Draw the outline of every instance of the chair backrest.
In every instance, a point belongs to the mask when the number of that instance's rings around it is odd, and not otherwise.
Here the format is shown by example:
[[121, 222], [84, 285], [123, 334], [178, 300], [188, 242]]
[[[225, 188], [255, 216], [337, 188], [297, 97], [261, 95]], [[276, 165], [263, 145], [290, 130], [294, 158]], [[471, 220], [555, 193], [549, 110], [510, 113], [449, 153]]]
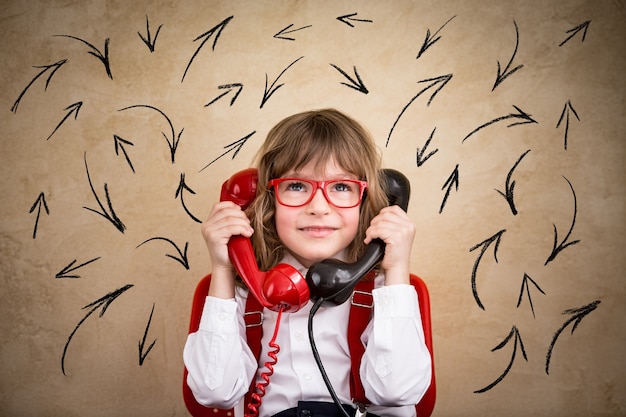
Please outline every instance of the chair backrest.
[[[426, 285], [422, 279], [415, 275], [411, 274], [411, 284], [415, 287], [418, 297], [420, 310], [426, 345], [430, 352], [432, 360], [432, 376], [431, 383], [425, 394], [416, 406], [417, 417], [429, 417], [434, 409], [436, 397], [435, 368], [432, 339], [432, 333], [430, 307], [430, 299], [428, 289]], [[192, 333], [198, 330], [199, 324], [210, 283], [211, 275], [209, 274], [200, 280], [195, 290], [193, 298], [190, 320], [189, 333]], [[213, 409], [203, 406], [196, 401], [190, 389], [187, 384], [187, 369], [184, 367], [183, 378], [183, 398], [188, 411], [194, 417], [207, 417], [215, 415]]]

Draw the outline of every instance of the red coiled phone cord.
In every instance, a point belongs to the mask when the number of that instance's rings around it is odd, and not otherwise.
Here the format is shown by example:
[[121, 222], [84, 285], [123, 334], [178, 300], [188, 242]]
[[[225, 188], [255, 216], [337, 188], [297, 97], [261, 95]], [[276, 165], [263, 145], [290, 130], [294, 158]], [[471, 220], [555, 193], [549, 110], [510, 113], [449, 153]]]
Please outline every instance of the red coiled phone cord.
[[264, 380], [256, 384], [256, 391], [251, 395], [251, 399], [245, 417], [257, 417], [259, 412], [258, 409], [262, 404], [262, 397], [265, 395], [266, 389], [270, 382], [270, 377], [274, 371], [273, 367], [278, 361], [277, 355], [280, 351], [280, 347], [276, 342], [277, 337], [280, 325], [283, 308], [281, 307], [278, 312], [274, 332], [272, 337], [268, 344], [273, 350], [269, 351], [268, 355], [272, 360], [265, 362], [265, 368], [268, 370], [263, 372], [259, 376]]

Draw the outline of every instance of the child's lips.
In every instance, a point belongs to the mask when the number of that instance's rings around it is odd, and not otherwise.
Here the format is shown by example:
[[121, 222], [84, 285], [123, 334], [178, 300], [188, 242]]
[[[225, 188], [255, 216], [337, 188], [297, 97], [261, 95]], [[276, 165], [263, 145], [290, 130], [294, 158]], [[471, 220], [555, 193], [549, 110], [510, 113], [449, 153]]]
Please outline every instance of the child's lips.
[[310, 236], [315, 237], [325, 237], [333, 233], [337, 229], [333, 227], [327, 226], [309, 226], [300, 228], [301, 231]]

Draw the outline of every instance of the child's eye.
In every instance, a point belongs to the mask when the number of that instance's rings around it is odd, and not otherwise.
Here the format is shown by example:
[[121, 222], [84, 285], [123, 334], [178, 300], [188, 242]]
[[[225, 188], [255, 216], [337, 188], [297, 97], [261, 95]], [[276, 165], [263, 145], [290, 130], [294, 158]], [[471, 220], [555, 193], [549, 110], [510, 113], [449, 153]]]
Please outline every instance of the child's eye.
[[353, 188], [352, 184], [347, 182], [334, 182], [332, 185], [332, 191], [341, 192], [351, 192]]
[[306, 184], [306, 183], [295, 181], [291, 181], [293, 182], [285, 182], [284, 186], [284, 190], [286, 191], [305, 192], [311, 187]]

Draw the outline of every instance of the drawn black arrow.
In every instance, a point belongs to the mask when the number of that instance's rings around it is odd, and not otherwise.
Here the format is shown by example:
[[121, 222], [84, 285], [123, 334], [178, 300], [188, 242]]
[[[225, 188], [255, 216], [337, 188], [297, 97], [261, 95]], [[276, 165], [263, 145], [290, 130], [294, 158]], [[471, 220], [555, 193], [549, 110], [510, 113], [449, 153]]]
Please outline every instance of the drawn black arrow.
[[101, 308], [99, 315], [100, 319], [104, 315], [111, 303], [118, 297], [133, 286], [132, 284], [128, 284], [83, 307], [85, 309], [91, 308], [88, 312], [79, 322], [69, 336], [67, 341], [64, 347], [61, 359], [61, 368], [64, 375], [66, 375], [65, 368], [65, 360], [69, 344], [80, 327], [97, 309]]
[[554, 260], [559, 253], [569, 246], [576, 244], [580, 242], [580, 240], [578, 240], [567, 242], [574, 228], [577, 214], [577, 201], [576, 194], [572, 185], [570, 181], [565, 177], [563, 177], [567, 182], [572, 192], [574, 201], [574, 211], [572, 221], [568, 232], [563, 240], [558, 244], [558, 233], [557, 229], [556, 224], [553, 223], [554, 231], [554, 238], [553, 247], [552, 251], [550, 255], [547, 259], [544, 265], [546, 265], [550, 262]]
[[124, 233], [126, 227], [116, 214], [113, 208], [110, 197], [107, 183], [104, 184], [105, 197], [106, 197], [108, 209], [109, 209], [110, 213], [106, 210], [96, 192], [92, 183], [89, 171], [85, 152], [84, 157], [85, 166], [88, 180], [92, 192], [99, 206], [101, 211], [96, 210], [88, 207], [82, 207], [85, 209], [93, 212], [103, 217], [113, 224], [121, 233]]
[[212, 50], [214, 51], [217, 43], [224, 29], [233, 18], [235, 16], [230, 16], [206, 32], [202, 34], [195, 38], [193, 42], [203, 39], [199, 46], [196, 50], [188, 63], [181, 80], [181, 84], [183, 82], [188, 71], [191, 65], [198, 54], [210, 38], [214, 35], [214, 39], [212, 45]]
[[77, 40], [88, 46], [91, 50], [87, 53], [97, 58], [101, 61], [105, 68], [107, 74], [110, 79], [113, 79], [110, 66], [109, 55], [109, 43], [110, 39], [106, 37], [104, 44], [104, 54], [92, 44], [80, 38], [74, 36], [68, 35], [54, 35], [54, 36], [71, 38], [72, 39]]
[[502, 71], [500, 61], [497, 61], [497, 76], [493, 86], [492, 91], [501, 84], [504, 80], [517, 71], [523, 67], [523, 65], [518, 65], [514, 68], [510, 68], [517, 53], [519, 45], [519, 32], [517, 24], [515, 21], [513, 21], [515, 29], [516, 35], [516, 41], [515, 48], [511, 57], [506, 67]]
[[214, 159], [201, 169], [198, 171], [201, 172], [207, 168], [218, 160], [227, 155], [228, 153], [233, 152], [232, 157], [231, 155], [231, 160], [234, 159], [250, 137], [256, 133], [255, 130], [244, 137], [238, 140], [223, 147], [226, 151]]
[[462, 141], [463, 143], [469, 138], [481, 130], [491, 125], [502, 121], [509, 120], [515, 120], [506, 127], [509, 128], [514, 126], [532, 123], [537, 123], [537, 121], [532, 118], [531, 115], [525, 112], [518, 107], [514, 105], [513, 106], [517, 111], [517, 113], [511, 113], [505, 116], [499, 117], [481, 125], [468, 134]]
[[42, 76], [47, 72], [49, 72], [47, 79], [45, 84], [44, 91], [46, 91], [51, 80], [54, 75], [67, 61], [67, 59], [64, 59], [50, 65], [40, 66], [35, 66], [32, 68], [38, 68], [42, 69], [28, 84], [20, 94], [16, 100], [11, 107], [11, 112], [16, 113], [19, 105], [22, 99], [25, 94], [34, 83]]
[[119, 151], [121, 150], [125, 158], [133, 173], [135, 173], [135, 170], [131, 161], [124, 147], [124, 145], [134, 146], [134, 145], [131, 141], [126, 140], [119, 136], [115, 134], [114, 135], [115, 152], [119, 157]]
[[566, 43], [571, 39], [578, 33], [582, 31], [582, 38], [581, 43], [584, 42], [586, 37], [587, 31], [591, 22], [591, 20], [589, 20], [573, 28], [566, 31], [566, 33], [570, 33], [570, 35], [564, 40], [559, 44], [559, 47], [563, 46]]
[[138, 343], [139, 361], [139, 365], [142, 366], [145, 359], [156, 343], [157, 339], [154, 339], [152, 342], [144, 352], [144, 349], [146, 341], [148, 331], [150, 326], [154, 311], [155, 303], [153, 303], [152, 309], [144, 333], [143, 338]]
[[446, 75], [440, 76], [419, 81], [417, 83], [431, 83], [421, 90], [407, 103], [398, 116], [389, 132], [388, 137], [386, 143], [386, 147], [388, 146], [391, 136], [397, 124], [401, 118], [408, 108], [412, 105], [414, 101], [427, 91], [434, 88], [434, 91], [427, 103], [428, 107], [438, 93], [452, 78], [453, 74], [448, 74]]
[[75, 266], [74, 265], [77, 261], [76, 259], [71, 262], [55, 275], [55, 278], [59, 279], [64, 278], [68, 278], [77, 279], [82, 277], [79, 275], [71, 275], [69, 274], [87, 265], [100, 259], [100, 257], [97, 257], [82, 263], [82, 264]]
[[533, 284], [538, 291], [545, 295], [545, 293], [533, 279], [525, 272], [523, 278], [519, 296], [517, 304], [518, 309], [521, 303], [524, 292], [526, 292], [530, 307], [534, 318], [535, 318], [535, 314], [529, 287], [529, 282]]
[[442, 188], [442, 190], [446, 189], [445, 195], [443, 199], [440, 207], [439, 214], [441, 214], [446, 204], [451, 191], [453, 186], [455, 187], [455, 191], [458, 191], [459, 181], [459, 172], [458, 168], [460, 166], [457, 164], [455, 168], [451, 174], [446, 181]]
[[276, 85], [281, 76], [292, 66], [297, 62], [305, 57], [303, 55], [295, 60], [284, 69], [281, 72], [268, 88], [268, 76], [266, 72], [265, 77], [265, 87], [263, 96], [260, 107], [262, 109], [264, 105], [275, 92], [285, 84]]
[[149, 19], [146, 14], [146, 34], [145, 38], [139, 31], [138, 34], [139, 36], [149, 49], [152, 54], [155, 50], [155, 46], [158, 36], [163, 25], [159, 25], [153, 39], [152, 36], [149, 23]]
[[503, 373], [494, 381], [490, 384], [478, 390], [474, 391], [474, 393], [483, 393], [491, 389], [496, 385], [501, 382], [511, 369], [516, 357], [518, 345], [525, 360], [528, 361], [528, 360], [521, 337], [518, 330], [514, 324], [510, 332], [504, 340], [499, 344], [491, 350], [493, 352], [502, 348], [508, 344], [511, 339], [514, 341], [513, 350], [510, 361]]
[[356, 14], [359, 14], [355, 12], [350, 14], [337, 17], [336, 19], [346, 24], [351, 27], [355, 26], [351, 23], [354, 22], [361, 22], [372, 23], [372, 20], [366, 19], [358, 19], [353, 17], [358, 15]]
[[36, 200], [29, 210], [29, 213], [33, 213], [37, 208], [37, 213], [34, 227], [33, 232], [32, 238], [35, 239], [37, 234], [38, 227], [42, 206], [48, 216], [49, 214], [49, 209], [43, 192], [40, 192]]
[[185, 204], [183, 197], [185, 190], [193, 194], [196, 192], [186, 185], [185, 180], [185, 174], [181, 173], [180, 177], [180, 181], [178, 187], [176, 191], [175, 198], [180, 198], [181, 203], [186, 213], [197, 223], [201, 223], [201, 221], [192, 214], [188, 209]]
[[564, 106], [563, 110], [557, 123], [556, 128], [558, 128], [565, 119], [564, 147], [564, 149], [567, 150], [568, 140], [569, 127], [570, 123], [570, 113], [573, 113], [577, 120], [580, 121], [580, 119], [576, 111], [571, 103], [569, 99]]
[[415, 59], [419, 59], [426, 51], [428, 49], [440, 40], [441, 36], [438, 35], [441, 30], [451, 21], [457, 16], [455, 15], [443, 24], [435, 33], [431, 35], [430, 29], [428, 29], [423, 43]]
[[[428, 139], [422, 148], [417, 148], [416, 153], [416, 159], [417, 167], [421, 167], [428, 159], [438, 152], [438, 148], [429, 152], [426, 156], [424, 156], [431, 141], [434, 135], [436, 128], [436, 126], [431, 133]], [[458, 183], [458, 177], [457, 180]]]
[[226, 89], [228, 90], [219, 95], [204, 106], [207, 107], [211, 105], [216, 102], [231, 91], [236, 91], [230, 101], [230, 106], [232, 106], [241, 92], [243, 88], [243, 84], [239, 83], [235, 83], [231, 84], [226, 84], [218, 86], [218, 89]]
[[507, 229], [503, 229], [498, 232], [489, 238], [481, 242], [473, 247], [468, 251], [472, 252], [478, 248], [481, 248], [480, 252], [476, 259], [472, 270], [471, 277], [471, 285], [474, 298], [477, 304], [481, 309], [486, 310], [480, 299], [478, 295], [477, 287], [476, 283], [476, 279], [478, 267], [481, 261], [483, 256], [491, 244], [495, 242], [493, 254], [494, 254], [494, 260], [498, 263], [497, 253], [501, 240], [502, 235]]
[[341, 82], [341, 84], [358, 91], [365, 94], [368, 94], [368, 90], [362, 81], [359, 75], [355, 65], [353, 68], [355, 74], [356, 80], [350, 77], [347, 73], [337, 66], [331, 63], [330, 65], [342, 74], [346, 78], [351, 82], [349, 83]]
[[517, 211], [514, 199], [514, 192], [516, 181], [512, 180], [512, 176], [515, 170], [524, 157], [530, 152], [530, 149], [521, 155], [513, 166], [508, 173], [505, 184], [505, 192], [496, 189], [497, 192], [504, 197], [508, 204], [510, 208], [513, 215], [517, 215], [519, 211]]
[[572, 335], [583, 318], [596, 309], [600, 303], [600, 299], [579, 308], [565, 310], [562, 314], [567, 314], [571, 315], [554, 335], [547, 352], [546, 359], [545, 371], [549, 376], [549, 368], [554, 347], [560, 335], [569, 324], [574, 323], [572, 327], [571, 334]]
[[294, 33], [301, 30], [312, 27], [312, 25], [310, 25], [304, 26], [296, 29], [288, 30], [294, 25], [292, 24], [291, 24], [286, 27], [282, 29], [273, 36], [274, 38], [279, 39], [293, 41], [295, 41], [295, 38], [289, 37], [284, 35]]
[[148, 239], [143, 242], [136, 247], [137, 248], [150, 241], [157, 240], [161, 240], [165, 241], [169, 243], [177, 250], [179, 257], [168, 254], [164, 255], [178, 262], [185, 267], [185, 269], [189, 270], [189, 266], [187, 254], [188, 246], [188, 242], [185, 243], [184, 251], [181, 251], [177, 245], [171, 240], [167, 238], [163, 237], [155, 237]]
[[76, 120], [78, 116], [80, 110], [84, 102], [80, 101], [75, 103], [74, 103], [64, 109], [67, 112], [63, 119], [61, 120], [52, 132], [48, 137], [47, 140], [49, 140], [56, 132], [66, 121], [73, 113], [74, 115], [74, 120]]
[[168, 144], [170, 150], [171, 162], [172, 164], [175, 163], [175, 154], [182, 134], [184, 130], [184, 128], [181, 129], [177, 136], [175, 130], [173, 124], [168, 116], [164, 112], [154, 106], [141, 104], [139, 105], [133, 105], [117, 110], [122, 111], [134, 108], [146, 108], [151, 109], [156, 111], [164, 117], [170, 129], [170, 136], [166, 135], [166, 133], [162, 131], [162, 134]]

